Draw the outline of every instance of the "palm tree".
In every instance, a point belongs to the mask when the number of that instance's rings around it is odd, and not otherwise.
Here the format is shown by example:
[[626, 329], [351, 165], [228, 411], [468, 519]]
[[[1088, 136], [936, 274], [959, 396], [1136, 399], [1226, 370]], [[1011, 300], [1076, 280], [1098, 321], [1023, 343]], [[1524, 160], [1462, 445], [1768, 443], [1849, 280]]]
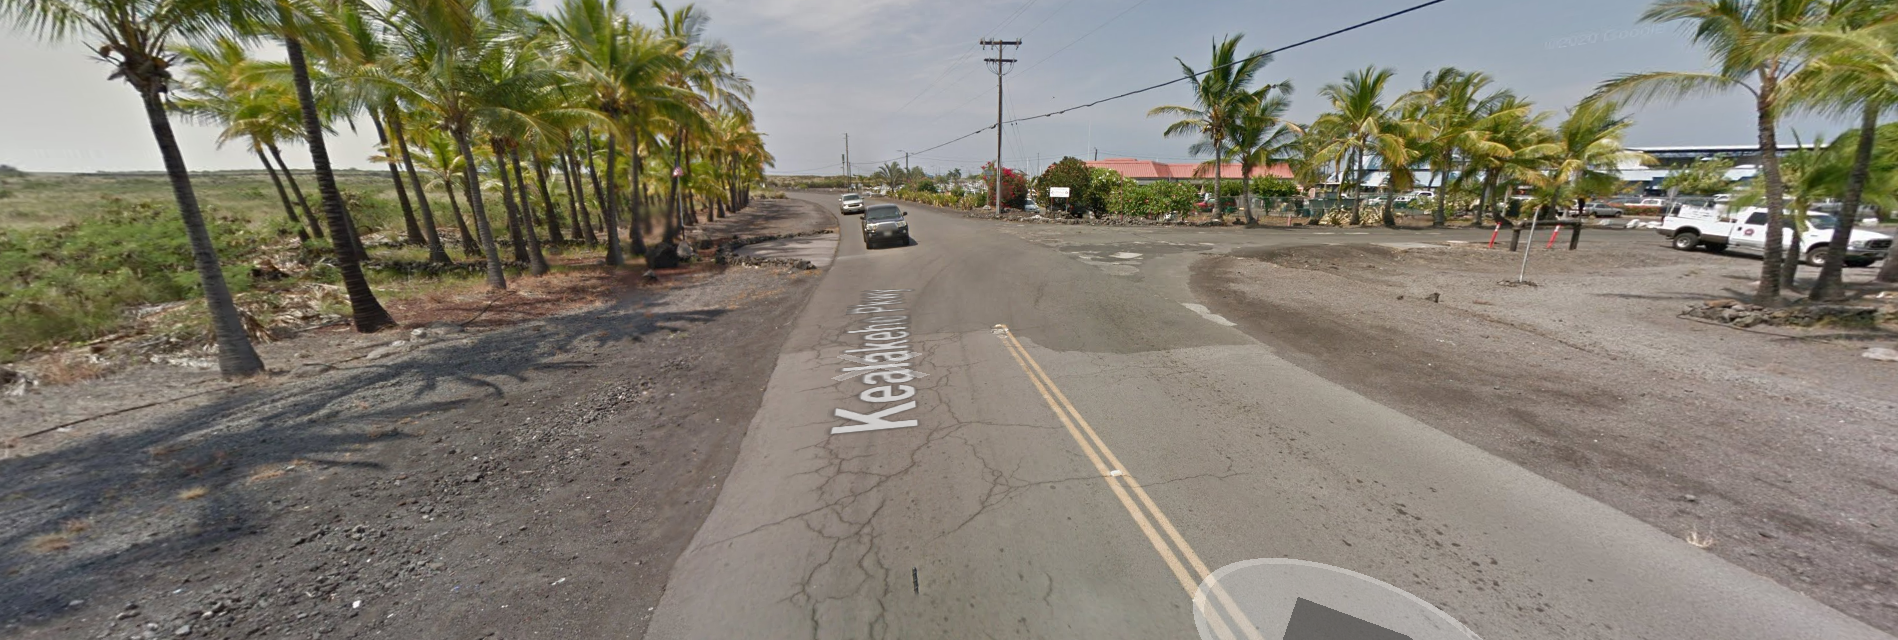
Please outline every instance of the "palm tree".
[[478, 259], [483, 255], [477, 241], [460, 209], [459, 201], [456, 195], [457, 184], [454, 178], [463, 172], [463, 161], [453, 138], [439, 129], [427, 128], [418, 131], [417, 136], [409, 142], [416, 147], [414, 155], [422, 167], [432, 178], [425, 186], [440, 185], [446, 194], [451, 205], [451, 212], [459, 234], [459, 244], [464, 256]]
[[169, 69], [175, 59], [168, 49], [172, 39], [217, 36], [225, 29], [224, 19], [237, 9], [215, 0], [0, 0], [0, 21], [10, 22], [47, 40], [84, 39], [98, 59], [114, 67], [111, 79], [126, 81], [140, 96], [151, 131], [159, 148], [189, 242], [210, 315], [221, 374], [227, 378], [257, 375], [266, 371], [246, 334], [243, 317], [234, 303], [165, 108], [164, 97], [173, 79]]
[[280, 115], [296, 108], [288, 88], [275, 83], [253, 83], [246, 80], [253, 62], [240, 44], [230, 38], [220, 38], [202, 45], [178, 47], [176, 52], [188, 65], [184, 80], [171, 93], [170, 108], [194, 120], [222, 125], [217, 143], [220, 147], [239, 138], [246, 139], [251, 150], [262, 162], [272, 182], [288, 220], [296, 229], [299, 239], [307, 242], [310, 237], [270, 157], [265, 154], [265, 140], [273, 141], [284, 132]]
[[[1481, 174], [1478, 211], [1490, 213], [1498, 223], [1503, 221], [1502, 211], [1491, 207], [1498, 189], [1506, 193], [1514, 192], [1514, 185], [1525, 183], [1540, 172], [1540, 159], [1535, 154], [1547, 148], [1539, 146], [1550, 141], [1555, 134], [1545, 125], [1548, 114], [1534, 112], [1532, 103], [1514, 95], [1491, 106], [1491, 112], [1480, 118], [1478, 126], [1484, 133], [1487, 141], [1493, 143], [1472, 150], [1466, 162], [1466, 176]], [[1479, 226], [1484, 224], [1480, 212], [1473, 224]]]
[[[1153, 108], [1147, 113], [1149, 117], [1168, 116], [1181, 118], [1162, 131], [1165, 137], [1198, 136], [1203, 139], [1188, 151], [1194, 154], [1210, 151], [1214, 165], [1214, 218], [1223, 220], [1223, 210], [1219, 205], [1221, 169], [1226, 159], [1225, 147], [1235, 115], [1250, 98], [1250, 86], [1261, 69], [1271, 62], [1272, 57], [1257, 49], [1243, 58], [1236, 57], [1236, 49], [1245, 35], [1241, 33], [1226, 37], [1213, 45], [1210, 67], [1203, 73], [1196, 71], [1181, 59], [1176, 59], [1188, 81], [1194, 102], [1193, 106], [1167, 105]], [[1289, 93], [1292, 85], [1287, 81], [1276, 86]]]
[[[393, 127], [388, 121], [400, 117], [393, 113], [388, 85], [380, 80], [388, 75], [390, 66], [395, 63], [394, 52], [381, 32], [373, 9], [359, 5], [342, 5], [334, 8], [343, 36], [349, 40], [349, 46], [338, 50], [325, 64], [328, 71], [328, 91], [344, 104], [346, 113], [363, 112], [367, 114], [376, 133], [379, 145], [388, 150]], [[417, 220], [395, 154], [385, 153], [381, 155], [396, 192], [403, 217], [407, 243], [426, 246], [427, 241]]]
[[460, 163], [462, 187], [469, 204], [479, 245], [486, 262], [487, 285], [500, 291], [507, 288], [505, 272], [486, 211], [478, 168], [480, 163], [473, 146], [480, 112], [484, 107], [479, 98], [494, 80], [482, 71], [481, 64], [511, 43], [511, 32], [503, 27], [509, 14], [520, 9], [507, 1], [463, 0], [395, 0], [390, 27], [406, 53], [407, 63], [398, 77], [392, 79], [404, 96], [434, 112], [453, 141]]
[[[603, 216], [607, 235], [607, 265], [624, 265], [619, 243], [618, 150], [623, 146], [628, 147], [632, 186], [639, 191], [644, 161], [640, 150], [655, 114], [673, 106], [680, 92], [664, 84], [678, 60], [663, 38], [645, 27], [625, 20], [614, 0], [565, 0], [547, 23], [558, 36], [566, 56], [565, 67], [574, 77], [575, 85], [591, 93], [591, 108], [601, 114], [607, 131], [606, 182]], [[633, 197], [634, 219], [632, 238], [636, 254], [647, 254], [639, 223], [644, 207], [643, 197]]]
[[1653, 158], [1624, 148], [1623, 139], [1632, 122], [1619, 113], [1620, 105], [1606, 100], [1586, 100], [1569, 111], [1568, 117], [1555, 128], [1553, 139], [1521, 152], [1523, 156], [1537, 159], [1545, 170], [1531, 178], [1546, 211], [1557, 208], [1578, 195], [1612, 191], [1619, 183], [1619, 167], [1632, 164], [1653, 164]]
[[1761, 178], [1765, 182], [1768, 243], [1764, 246], [1761, 278], [1755, 296], [1758, 305], [1781, 305], [1783, 247], [1777, 240], [1783, 236], [1783, 187], [1777, 143], [1778, 119], [1782, 110], [1781, 81], [1798, 72], [1807, 59], [1792, 50], [1782, 48], [1777, 38], [1815, 25], [1823, 15], [1825, 0], [1661, 0], [1652, 5], [1640, 19], [1645, 22], [1682, 22], [1694, 25], [1694, 41], [1707, 49], [1716, 69], [1709, 72], [1652, 72], [1622, 75], [1603, 84], [1596, 92], [1596, 99], [1637, 102], [1668, 101], [1741, 89], [1754, 97], [1761, 162]]
[[[1861, 126], [1851, 134], [1856, 143], [1841, 197], [1842, 208], [1826, 250], [1819, 275], [1808, 296], [1814, 301], [1834, 301], [1844, 298], [1842, 272], [1847, 248], [1871, 174], [1881, 115], [1898, 104], [1898, 39], [1890, 21], [1892, 3], [1887, 0], [1836, 0], [1828, 7], [1830, 14], [1823, 24], [1807, 27], [1781, 38], [1786, 44], [1809, 55], [1813, 61], [1788, 78], [1782, 86], [1789, 107], [1836, 116], [1857, 117]], [[1898, 260], [1887, 260], [1881, 275], [1884, 281], [1898, 281]]]
[[[690, 163], [687, 158], [692, 135], [709, 133], [712, 119], [719, 110], [749, 113], [748, 101], [754, 93], [749, 80], [733, 71], [733, 52], [724, 42], [704, 38], [711, 19], [691, 3], [676, 11], [669, 11], [659, 0], [653, 0], [652, 7], [659, 13], [664, 42], [672, 47], [678, 61], [664, 84], [682, 92], [670, 108], [658, 114], [670, 122], [673, 177], [668, 196], [669, 206], [679, 213], [669, 217], [668, 243], [673, 242], [685, 223], [685, 207], [678, 197], [683, 171]], [[675, 217], [678, 226], [670, 226]]]
[[232, 22], [245, 32], [276, 38], [284, 46], [300, 110], [302, 130], [310, 152], [321, 205], [328, 224], [345, 290], [351, 305], [353, 325], [358, 332], [371, 333], [397, 324], [376, 298], [362, 269], [363, 249], [334, 176], [324, 135], [326, 121], [312, 84], [312, 68], [306, 44], [318, 54], [345, 58], [356, 46], [344, 27], [345, 15], [352, 9], [346, 5], [325, 6], [299, 0], [271, 0], [257, 3], [255, 11], [232, 17]]
[[[1317, 150], [1315, 159], [1321, 163], [1342, 162], [1341, 185], [1347, 180], [1353, 187], [1355, 196], [1361, 196], [1364, 167], [1367, 159], [1376, 159], [1389, 176], [1389, 186], [1393, 191], [1403, 188], [1411, 181], [1410, 164], [1414, 157], [1406, 124], [1399, 117], [1398, 110], [1383, 102], [1383, 93], [1396, 72], [1388, 68], [1367, 67], [1347, 74], [1343, 82], [1325, 85], [1319, 92], [1331, 105], [1331, 110], [1318, 118], [1313, 126], [1327, 133], [1328, 144]], [[1350, 223], [1356, 225], [1361, 223], [1362, 197], [1357, 197]], [[1383, 224], [1394, 227], [1395, 221], [1390, 208], [1393, 199], [1388, 198]]]
[[1429, 162], [1433, 185], [1436, 189], [1436, 206], [1431, 226], [1440, 227], [1446, 224], [1448, 199], [1452, 179], [1460, 184], [1468, 174], [1458, 166], [1458, 161], [1482, 155], [1503, 155], [1508, 153], [1508, 148], [1489, 140], [1490, 132], [1487, 120], [1502, 120], [1520, 115], [1497, 107], [1513, 98], [1514, 94], [1506, 90], [1488, 91], [1492, 78], [1481, 72], [1467, 72], [1450, 66], [1424, 75], [1423, 88], [1405, 98], [1418, 108], [1416, 120], [1420, 155]]
[[900, 186], [908, 175], [899, 163], [892, 161], [877, 168], [872, 177], [895, 189]]
[[1290, 107], [1290, 99], [1276, 85], [1256, 90], [1235, 114], [1230, 132], [1232, 153], [1241, 165], [1246, 205], [1245, 214], [1248, 225], [1257, 225], [1252, 199], [1253, 168], [1283, 162], [1297, 153], [1302, 128], [1283, 117]]

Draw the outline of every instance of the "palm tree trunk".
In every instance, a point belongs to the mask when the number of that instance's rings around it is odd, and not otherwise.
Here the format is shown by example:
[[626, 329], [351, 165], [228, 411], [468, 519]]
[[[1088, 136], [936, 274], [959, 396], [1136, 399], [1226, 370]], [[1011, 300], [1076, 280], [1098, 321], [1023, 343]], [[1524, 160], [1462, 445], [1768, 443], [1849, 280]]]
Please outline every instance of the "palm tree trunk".
[[284, 161], [281, 155], [280, 148], [273, 143], [268, 143], [266, 147], [275, 159], [298, 202], [313, 236], [317, 238], [325, 238], [326, 236], [320, 224], [314, 215], [304, 194], [290, 169]]
[[310, 149], [322, 203], [337, 250], [338, 266], [351, 306], [356, 331], [370, 333], [396, 324], [393, 318], [379, 303], [369, 286], [361, 266], [361, 242], [356, 236], [332, 172], [311, 86], [308, 66], [300, 40], [286, 36], [284, 42], [291, 66], [301, 109], [303, 127]]
[[451, 133], [464, 160], [463, 174], [463, 184], [478, 234], [482, 252], [487, 264], [486, 282], [492, 289], [503, 290], [507, 288], [505, 273], [489, 220], [485, 213], [485, 206], [478, 180], [477, 159], [472, 149], [466, 127], [451, 127]]
[[589, 130], [585, 135], [586, 143], [586, 153], [584, 165], [594, 188], [594, 205], [600, 212], [600, 221], [604, 224], [605, 209], [607, 208], [607, 198], [605, 192], [602, 188], [595, 162], [597, 155], [594, 142]]
[[1859, 217], [1858, 212], [1861, 205], [1866, 184], [1869, 180], [1878, 124], [1880, 104], [1869, 101], [1863, 109], [1857, 147], [1842, 202], [1841, 210], [1827, 248], [1826, 260], [1809, 295], [1811, 300], [1817, 302], [1842, 300], [1845, 296], [1842, 279], [1842, 270], [1853, 229]]
[[1220, 137], [1215, 136], [1213, 140], [1213, 160], [1215, 172], [1213, 187], [1212, 210], [1216, 221], [1223, 222], [1223, 201], [1221, 189], [1223, 161]]
[[[376, 109], [371, 108], [368, 113], [377, 134], [379, 143], [383, 146], [387, 160], [386, 165], [395, 188], [404, 218], [407, 243], [415, 245], [425, 245], [426, 241], [415, 216], [403, 179], [396, 163], [396, 152], [390, 145], [389, 135], [385, 133], [385, 123]], [[399, 114], [392, 114], [392, 118], [399, 118]]]
[[[1499, 223], [1503, 221], [1503, 217], [1500, 211], [1492, 210], [1493, 191], [1497, 180], [1496, 170], [1492, 169], [1485, 172], [1483, 189], [1479, 206], [1479, 211], [1483, 213], [1489, 213], [1493, 218], [1495, 222]], [[1474, 224], [1479, 227], [1482, 223], [1482, 217], [1480, 213], [1475, 218]]]
[[[600, 235], [609, 240], [613, 237], [614, 231], [610, 228], [605, 228], [608, 198], [597, 171], [593, 162], [595, 155], [595, 144], [589, 132], [586, 136], [587, 143], [586, 148], [585, 168], [594, 190], [594, 202], [599, 212], [598, 218], [602, 227]], [[588, 222], [589, 228], [593, 223], [591, 218]]]
[[262, 162], [278, 194], [283, 208], [289, 220], [296, 229], [299, 240], [306, 243], [310, 238], [296, 212], [282, 181], [279, 177], [268, 156], [265, 155], [261, 147], [254, 146], [253, 151]]
[[490, 145], [494, 160], [495, 174], [501, 182], [506, 222], [513, 259], [516, 262], [525, 264], [531, 261], [521, 229], [522, 222], [521, 215], [511, 187], [507, 156], [499, 140], [490, 136]]
[[451, 210], [455, 219], [460, 237], [460, 246], [466, 256], [479, 259], [482, 255], [472, 233], [469, 228], [465, 218], [462, 214], [457, 196], [455, 194], [457, 187], [452, 173], [443, 177], [445, 188], [451, 204]]
[[618, 138], [616, 134], [609, 133], [606, 155], [606, 203], [603, 209], [604, 223], [607, 246], [606, 264], [614, 267], [623, 266], [625, 262], [619, 237], [618, 203], [619, 197], [616, 183]]
[[[681, 140], [674, 138], [674, 145], [673, 172], [669, 184], [666, 202], [667, 212], [667, 223], [665, 235], [665, 242], [669, 244], [675, 244], [683, 231], [683, 214], [680, 210], [679, 190], [680, 184], [680, 179], [678, 175], [682, 160], [683, 145]], [[996, 190], [1001, 190], [1001, 176], [998, 169]]]
[[1444, 164], [1446, 168], [1431, 177], [1435, 183], [1435, 195], [1437, 202], [1435, 213], [1433, 217], [1432, 227], [1444, 227], [1447, 223], [1447, 190], [1444, 186], [1448, 179], [1448, 172], [1449, 154], [1446, 153]]
[[640, 153], [639, 136], [635, 135], [629, 147], [629, 166], [631, 178], [629, 207], [631, 219], [628, 224], [633, 254], [647, 258], [648, 252], [644, 237], [649, 227], [649, 212], [641, 195], [643, 191], [643, 159]]
[[248, 377], [266, 372], [264, 366], [250, 342], [241, 313], [237, 308], [224, 276], [209, 230], [203, 218], [189, 174], [168, 119], [164, 102], [151, 81], [152, 89], [139, 88], [154, 138], [159, 148], [192, 251], [192, 255], [210, 315], [220, 372], [226, 378]]
[[1782, 243], [1784, 225], [1782, 200], [1784, 188], [1776, 142], [1776, 118], [1774, 101], [1777, 77], [1763, 72], [1756, 103], [1757, 132], [1761, 154], [1761, 174], [1765, 182], [1765, 206], [1767, 213], [1766, 240], [1763, 244], [1763, 255], [1761, 276], [1755, 296], [1755, 304], [1775, 307], [1781, 305], [1781, 261], [1785, 259]]
[[567, 198], [565, 202], [568, 219], [568, 227], [576, 242], [582, 238], [579, 209], [579, 201], [575, 194], [572, 171], [573, 164], [567, 150], [564, 149], [558, 152], [557, 160], [560, 165], [560, 173]]
[[589, 245], [598, 245], [598, 240], [592, 225], [592, 215], [588, 208], [585, 186], [579, 171], [579, 164], [574, 158], [569, 144], [569, 151], [563, 154], [566, 168], [564, 177], [567, 183], [569, 196], [568, 204], [572, 222], [576, 235], [582, 236]]
[[549, 242], [556, 245], [563, 244], [564, 240], [559, 223], [560, 216], [554, 204], [547, 186], [547, 179], [548, 173], [545, 160], [537, 157], [531, 162], [536, 176], [536, 183], [546, 218]]
[[1257, 226], [1257, 219], [1254, 213], [1252, 191], [1252, 179], [1253, 165], [1249, 162], [1241, 162], [1243, 186], [1242, 192], [1245, 200], [1245, 214], [1247, 227]]
[[[528, 262], [530, 275], [544, 275], [549, 270], [539, 241], [527, 186], [524, 181], [518, 148], [510, 146], [508, 150], [507, 163], [512, 164], [513, 182], [517, 187], [515, 194], [519, 200], [519, 211], [520, 225], [526, 237], [529, 258]], [[504, 178], [503, 182], [504, 194], [507, 187], [507, 182]]]
[[[395, 145], [399, 151], [402, 162], [416, 197], [422, 217], [422, 229], [429, 254], [428, 262], [438, 264], [448, 264], [453, 262], [447, 254], [439, 236], [438, 227], [432, 212], [432, 207], [415, 167], [412, 155], [407, 145], [402, 115], [392, 104], [384, 109], [389, 112], [388, 121]], [[449, 192], [452, 198], [452, 187]]]
[[1361, 170], [1361, 151], [1354, 150], [1350, 155], [1351, 159], [1349, 171], [1355, 174], [1352, 184], [1352, 190], [1354, 195], [1353, 210], [1350, 219], [1350, 226], [1359, 226], [1362, 222], [1362, 188], [1363, 174]]

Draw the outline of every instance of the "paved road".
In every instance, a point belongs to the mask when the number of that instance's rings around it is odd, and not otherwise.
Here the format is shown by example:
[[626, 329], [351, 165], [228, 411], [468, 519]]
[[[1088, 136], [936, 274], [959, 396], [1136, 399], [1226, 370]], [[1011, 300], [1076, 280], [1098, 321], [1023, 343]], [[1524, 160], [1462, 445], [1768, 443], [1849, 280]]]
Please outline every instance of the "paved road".
[[[974, 221], [908, 204], [916, 245], [868, 251], [846, 218], [836, 260], [787, 341], [733, 471], [706, 523], [677, 565], [647, 634], [653, 638], [1197, 638], [1190, 590], [1211, 569], [1258, 558], [1293, 558], [1348, 568], [1415, 593], [1488, 638], [1877, 638], [1885, 635], [1612, 509], [1294, 367], [1195, 304], [1185, 283], [1192, 260], [1244, 244], [1484, 240], [1487, 232], [1344, 232], [1067, 227]], [[1652, 240], [1639, 232], [1603, 232], [1600, 241]], [[834, 209], [834, 196], [797, 196]], [[883, 376], [906, 367], [927, 377]]]

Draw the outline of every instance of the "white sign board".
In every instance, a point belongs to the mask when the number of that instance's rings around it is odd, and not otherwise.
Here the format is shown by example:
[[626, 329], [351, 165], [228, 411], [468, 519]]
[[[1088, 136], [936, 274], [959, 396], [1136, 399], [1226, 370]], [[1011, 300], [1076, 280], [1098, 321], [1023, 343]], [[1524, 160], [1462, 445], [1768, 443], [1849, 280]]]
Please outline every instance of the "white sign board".
[[1049, 187], [1049, 198], [1066, 198], [1070, 197], [1070, 187]]

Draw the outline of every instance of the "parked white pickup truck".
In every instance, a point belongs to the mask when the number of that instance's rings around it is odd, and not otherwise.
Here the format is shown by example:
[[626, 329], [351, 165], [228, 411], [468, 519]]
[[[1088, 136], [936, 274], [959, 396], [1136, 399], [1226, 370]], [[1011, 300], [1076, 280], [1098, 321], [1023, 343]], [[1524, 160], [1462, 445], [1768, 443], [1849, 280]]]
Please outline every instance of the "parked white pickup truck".
[[[1676, 214], [1665, 217], [1657, 232], [1671, 239], [1673, 248], [1681, 250], [1705, 249], [1712, 252], [1731, 251], [1752, 254], [1763, 253], [1766, 234], [1766, 210], [1758, 207], [1748, 208], [1737, 213], [1728, 213], [1722, 208], [1683, 206]], [[1829, 214], [1810, 212], [1807, 216], [1808, 230], [1799, 237], [1799, 255], [1808, 265], [1822, 265], [1837, 220]], [[1852, 232], [1845, 260], [1846, 266], [1857, 267], [1867, 266], [1887, 256], [1892, 244], [1892, 236], [1855, 228]], [[1790, 218], [1783, 239], [1793, 235]]]

